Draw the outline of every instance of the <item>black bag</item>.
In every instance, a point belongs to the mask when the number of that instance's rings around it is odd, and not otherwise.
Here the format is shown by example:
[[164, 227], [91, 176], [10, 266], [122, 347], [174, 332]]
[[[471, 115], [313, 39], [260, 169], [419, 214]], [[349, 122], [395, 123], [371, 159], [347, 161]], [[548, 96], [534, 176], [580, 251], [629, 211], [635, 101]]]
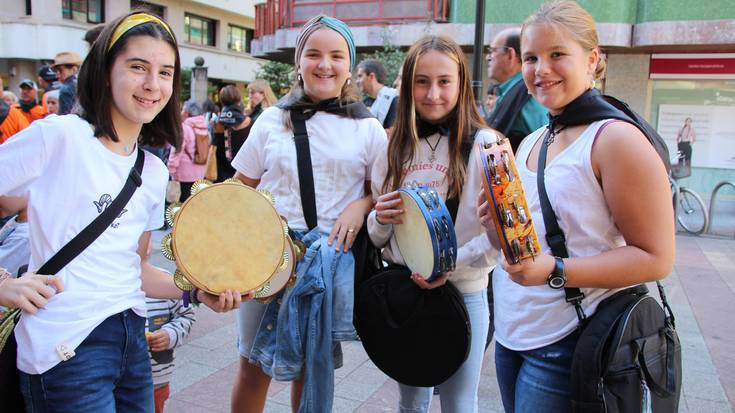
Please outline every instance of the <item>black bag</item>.
[[[681, 347], [675, 328], [675, 319], [667, 302], [663, 286], [657, 281], [661, 301], [668, 313], [649, 295], [646, 285], [640, 285], [623, 290], [603, 300], [598, 306], [594, 315], [587, 318], [581, 305], [584, 295], [579, 288], [565, 288], [566, 301], [575, 306], [579, 320], [581, 332], [574, 351], [571, 371], [572, 411], [582, 413], [605, 413], [643, 411], [664, 412], [677, 412], [681, 388]], [[563, 258], [570, 257], [566, 248], [564, 235], [561, 230], [545, 189], [544, 178], [548, 146], [547, 142], [554, 139], [548, 132], [540, 147], [537, 174], [538, 193], [546, 230], [546, 239], [554, 255]], [[549, 131], [555, 130], [553, 122], [549, 126]]]
[[366, 353], [380, 370], [400, 383], [413, 386], [430, 387], [443, 383], [455, 373], [469, 356], [471, 333], [469, 318], [461, 293], [449, 282], [442, 286], [431, 290], [423, 290], [410, 279], [411, 272], [407, 267], [397, 265], [388, 267], [376, 275], [363, 282], [356, 291], [355, 306], [355, 325]]
[[594, 315], [590, 318], [579, 337], [574, 353], [571, 372], [572, 382], [572, 407], [574, 412], [587, 412], [591, 413], [648, 411], [657, 412], [677, 412], [681, 385], [681, 346], [673, 324], [673, 319], [668, 317], [656, 300], [649, 295], [645, 284], [620, 292], [602, 301]]
[[[143, 182], [141, 177], [145, 159], [144, 151], [139, 147], [136, 160], [121, 191], [109, 206], [79, 233], [47, 261], [37, 272], [38, 274], [53, 275], [57, 273], [96, 240], [117, 217], [137, 189]], [[20, 392], [19, 371], [16, 364], [17, 348], [15, 337], [12, 331], [20, 318], [21, 313], [19, 309], [14, 309], [7, 312], [0, 323], [3, 334], [0, 341], [0, 399], [6, 412], [23, 412], [23, 398]]]

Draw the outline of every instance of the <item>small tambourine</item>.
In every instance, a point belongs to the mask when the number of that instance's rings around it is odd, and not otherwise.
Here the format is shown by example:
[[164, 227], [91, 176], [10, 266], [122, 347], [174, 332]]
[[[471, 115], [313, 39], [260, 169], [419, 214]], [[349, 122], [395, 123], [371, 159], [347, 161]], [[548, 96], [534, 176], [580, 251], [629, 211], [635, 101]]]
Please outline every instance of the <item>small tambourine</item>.
[[277, 212], [270, 194], [249, 187], [236, 180], [230, 180], [217, 184], [202, 180], [192, 185], [192, 195], [182, 204], [173, 204], [167, 209], [166, 218], [174, 230], [162, 240], [163, 256], [176, 261], [177, 269], [174, 275], [175, 284], [184, 291], [195, 287], [213, 294], [218, 294], [228, 289], [236, 290], [243, 294], [255, 289], [257, 298], [266, 301], [292, 282], [295, 272], [295, 265], [303, 256], [303, 250], [296, 250], [288, 234], [287, 223]]
[[496, 143], [477, 144], [477, 149], [485, 196], [495, 217], [494, 221], [498, 237], [506, 260], [510, 263], [518, 263], [525, 258], [534, 258], [541, 250], [521, 181], [515, 163], [515, 159], [508, 139], [502, 138]]
[[450, 272], [455, 269], [457, 254], [457, 243], [455, 231], [452, 219], [441, 197], [434, 189], [424, 186], [409, 188], [400, 188], [399, 192], [403, 205], [404, 213], [402, 217], [402, 224], [393, 225], [393, 230], [399, 250], [407, 265], [412, 271], [431, 281], [443, 273]]

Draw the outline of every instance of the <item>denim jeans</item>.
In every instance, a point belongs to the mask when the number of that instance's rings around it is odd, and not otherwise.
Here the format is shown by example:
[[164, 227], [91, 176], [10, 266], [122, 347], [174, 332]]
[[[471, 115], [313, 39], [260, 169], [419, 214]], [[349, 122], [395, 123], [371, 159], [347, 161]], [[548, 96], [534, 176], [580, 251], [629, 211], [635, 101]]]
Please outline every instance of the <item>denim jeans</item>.
[[[489, 317], [487, 296], [486, 289], [478, 292], [463, 294], [463, 298], [468, 312], [471, 326], [471, 337], [470, 352], [467, 359], [458, 370], [444, 383], [438, 385], [442, 412], [473, 413], [478, 412], [478, 392], [485, 347], [489, 326]], [[416, 387], [399, 384], [400, 397], [399, 402], [399, 413], [428, 412], [433, 392], [432, 387]], [[439, 353], [436, 357], [442, 357]]]
[[153, 385], [147, 344], [144, 333], [145, 319], [137, 315], [131, 309], [109, 317], [93, 330], [87, 338], [74, 350], [76, 355], [67, 361], [63, 361], [44, 373], [37, 375], [31, 375], [21, 372], [20, 380], [27, 411], [33, 413], [59, 412], [92, 413], [111, 413], [144, 412], [149, 413], [154, 411]]
[[496, 342], [496, 349], [495, 356], [497, 377], [503, 404], [506, 412], [566, 413], [571, 411], [570, 396], [571, 398], [570, 377], [572, 359], [578, 336], [577, 331], [555, 343], [536, 349], [524, 351], [513, 351]]

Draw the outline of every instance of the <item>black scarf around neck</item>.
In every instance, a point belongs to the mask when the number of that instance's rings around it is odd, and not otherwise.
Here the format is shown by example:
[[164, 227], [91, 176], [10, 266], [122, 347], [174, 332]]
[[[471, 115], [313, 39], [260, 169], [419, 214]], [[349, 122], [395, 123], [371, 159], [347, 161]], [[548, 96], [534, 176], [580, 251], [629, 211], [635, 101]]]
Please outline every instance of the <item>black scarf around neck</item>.
[[359, 101], [343, 101], [338, 98], [333, 98], [314, 103], [302, 90], [297, 90], [289, 93], [276, 103], [276, 106], [282, 109], [292, 111], [299, 111], [309, 118], [317, 112], [321, 111], [353, 119], [361, 119], [374, 117], [364, 104]]
[[20, 99], [18, 103], [20, 108], [23, 112], [29, 113], [37, 104], [36, 100], [32, 100], [28, 102], [21, 100]]
[[566, 106], [561, 114], [553, 116], [549, 112], [549, 122], [548, 129], [552, 131], [560, 127], [575, 126], [582, 125], [605, 119], [618, 119], [632, 124], [638, 127], [646, 135], [647, 131], [643, 130], [633, 119], [607, 101], [597, 89], [589, 89], [575, 99]]
[[424, 139], [438, 133], [443, 136], [450, 136], [451, 132], [451, 125], [455, 119], [451, 118], [439, 123], [432, 123], [428, 122], [417, 116], [416, 119], [416, 125], [418, 137]]

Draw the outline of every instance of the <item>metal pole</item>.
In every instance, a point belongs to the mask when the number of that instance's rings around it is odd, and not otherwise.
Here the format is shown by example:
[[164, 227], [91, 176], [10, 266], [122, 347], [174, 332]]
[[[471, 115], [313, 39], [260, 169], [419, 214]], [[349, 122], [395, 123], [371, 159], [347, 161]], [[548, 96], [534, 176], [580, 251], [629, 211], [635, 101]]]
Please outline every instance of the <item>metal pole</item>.
[[476, 103], [478, 110], [483, 117], [488, 115], [485, 111], [483, 101], [484, 93], [483, 88], [484, 54], [485, 0], [476, 0], [475, 34], [473, 53], [473, 78], [472, 85]]

